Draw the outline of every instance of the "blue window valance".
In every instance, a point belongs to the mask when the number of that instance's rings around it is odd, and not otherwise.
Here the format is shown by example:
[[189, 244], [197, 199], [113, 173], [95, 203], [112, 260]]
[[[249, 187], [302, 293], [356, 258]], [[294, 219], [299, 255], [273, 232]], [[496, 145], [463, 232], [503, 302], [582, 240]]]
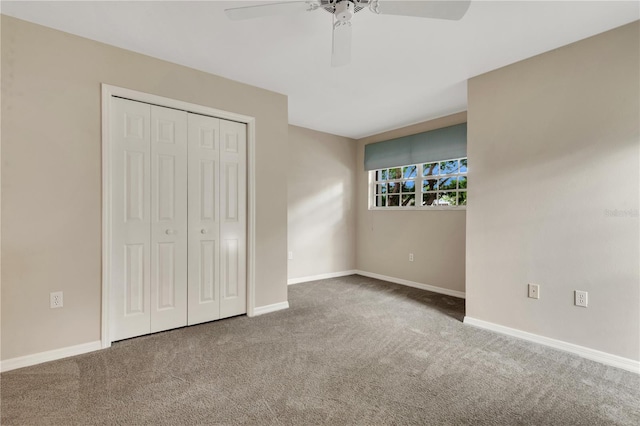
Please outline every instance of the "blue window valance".
[[467, 139], [467, 123], [456, 125], [390, 140], [366, 145], [364, 161], [365, 170], [372, 170], [421, 163], [427, 163], [451, 159], [466, 157]]

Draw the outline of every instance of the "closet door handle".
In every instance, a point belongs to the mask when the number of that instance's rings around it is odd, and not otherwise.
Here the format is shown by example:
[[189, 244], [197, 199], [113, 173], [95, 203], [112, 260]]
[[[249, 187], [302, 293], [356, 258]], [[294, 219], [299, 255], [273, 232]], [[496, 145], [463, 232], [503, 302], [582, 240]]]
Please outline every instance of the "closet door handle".
[[207, 234], [208, 232], [209, 231], [205, 228], [202, 228], [201, 230], [201, 234]]
[[177, 232], [171, 229], [168, 229], [164, 232], [168, 235], [171, 235], [176, 233]]

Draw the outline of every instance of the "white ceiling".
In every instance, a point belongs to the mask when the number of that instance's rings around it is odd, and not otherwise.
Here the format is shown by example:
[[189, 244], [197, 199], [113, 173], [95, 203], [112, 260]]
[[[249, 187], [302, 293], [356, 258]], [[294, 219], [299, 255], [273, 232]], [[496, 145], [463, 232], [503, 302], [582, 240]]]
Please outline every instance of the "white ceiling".
[[490, 1], [474, 0], [462, 21], [443, 21], [420, 18], [376, 15], [366, 9], [353, 16], [353, 49], [351, 65], [338, 68], [330, 67], [332, 15], [322, 10], [295, 15], [264, 18], [247, 21], [229, 21], [223, 13], [224, 8], [268, 2], [244, 1], [157, 1], [61, 2], [1, 1], [1, 12], [5, 14], [284, 94], [289, 97], [289, 120], [291, 124], [349, 137], [358, 138], [453, 113], [466, 110], [466, 79], [639, 19], [639, 2], [587, 1], [546, 2], [538, 1]]

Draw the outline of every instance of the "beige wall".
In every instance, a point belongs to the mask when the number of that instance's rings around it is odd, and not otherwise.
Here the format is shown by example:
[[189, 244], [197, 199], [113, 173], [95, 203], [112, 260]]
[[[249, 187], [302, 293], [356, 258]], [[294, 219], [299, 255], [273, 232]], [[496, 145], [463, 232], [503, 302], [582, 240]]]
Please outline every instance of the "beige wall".
[[[587, 347], [635, 360], [640, 360], [639, 191], [639, 116], [640, 25], [636, 22], [614, 30], [471, 79], [468, 85], [468, 124], [469, 194], [467, 216], [467, 316]], [[573, 290], [589, 291], [589, 308], [573, 307]], [[528, 299], [526, 287], [529, 282], [540, 284], [540, 300]]]
[[[256, 202], [256, 305], [261, 306], [286, 301], [287, 193], [272, 190], [271, 182], [287, 182], [287, 100], [285, 96], [8, 17], [2, 15], [2, 220], [2, 360], [93, 341], [100, 339], [101, 269], [101, 139], [100, 82], [256, 117]], [[64, 290], [64, 309], [49, 310], [49, 291]]]
[[294, 256], [293, 260], [289, 260], [288, 277], [292, 279], [346, 271], [355, 270], [356, 218], [354, 202], [355, 188], [356, 140], [289, 125], [288, 211], [288, 250], [293, 252]]
[[[368, 173], [364, 171], [364, 145], [466, 122], [466, 114], [464, 112], [365, 138], [358, 141], [358, 148], [356, 169], [357, 173], [357, 189], [356, 193], [357, 213], [357, 269], [364, 271], [461, 292], [465, 292], [465, 211], [372, 211], [368, 210]], [[414, 262], [408, 262], [409, 252], [414, 253]]]

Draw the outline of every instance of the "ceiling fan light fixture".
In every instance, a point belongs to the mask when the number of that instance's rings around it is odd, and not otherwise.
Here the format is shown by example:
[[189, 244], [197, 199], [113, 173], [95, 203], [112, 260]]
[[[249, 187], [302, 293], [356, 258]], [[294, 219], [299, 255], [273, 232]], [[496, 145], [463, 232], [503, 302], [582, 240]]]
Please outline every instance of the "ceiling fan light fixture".
[[352, 18], [354, 11], [354, 4], [350, 1], [342, 1], [337, 3], [335, 7], [336, 8], [335, 12], [335, 16], [338, 21], [348, 21]]

